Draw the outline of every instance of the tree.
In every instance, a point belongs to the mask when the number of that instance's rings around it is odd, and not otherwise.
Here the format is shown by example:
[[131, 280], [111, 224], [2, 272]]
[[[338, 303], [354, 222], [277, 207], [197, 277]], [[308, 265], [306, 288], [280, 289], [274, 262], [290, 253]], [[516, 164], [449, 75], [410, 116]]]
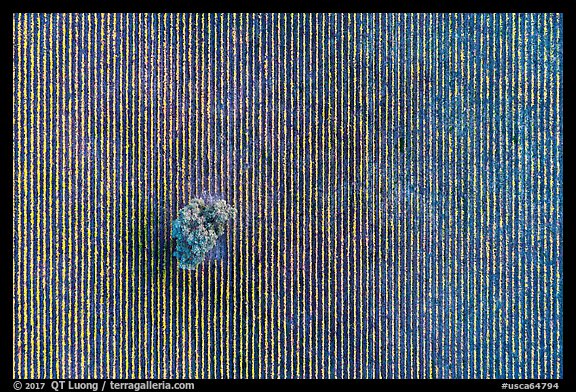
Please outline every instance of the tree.
[[204, 258], [207, 252], [214, 247], [219, 236], [223, 234], [225, 226], [228, 220], [233, 218], [237, 211], [223, 200], [217, 200], [207, 203], [202, 199], [195, 198], [191, 200], [190, 204], [180, 210], [172, 225], [171, 237], [176, 240], [176, 247], [173, 254], [178, 260], [178, 264], [179, 268], [188, 269], [194, 269]]

